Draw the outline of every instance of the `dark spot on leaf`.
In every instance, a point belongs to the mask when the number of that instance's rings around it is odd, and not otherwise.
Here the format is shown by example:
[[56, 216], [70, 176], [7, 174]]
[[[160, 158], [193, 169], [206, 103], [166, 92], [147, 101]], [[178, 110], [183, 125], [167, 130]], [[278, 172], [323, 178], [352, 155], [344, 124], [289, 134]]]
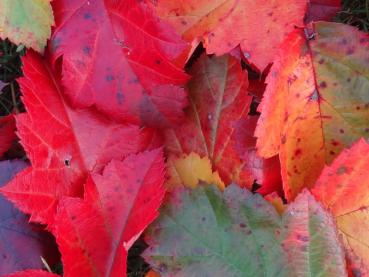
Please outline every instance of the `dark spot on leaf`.
[[296, 149], [294, 153], [294, 157], [295, 155], [296, 157], [302, 154], [302, 150], [300, 149]]
[[300, 235], [302, 234], [297, 234], [296, 238], [298, 238], [296, 239], [304, 242], [308, 242], [309, 241], [309, 237], [308, 236]]
[[337, 154], [333, 151], [328, 152], [331, 154], [329, 155], [333, 155]]
[[202, 217], [201, 220], [202, 222], [206, 221], [206, 217]]
[[90, 55], [91, 51], [91, 48], [88, 46], [84, 46], [83, 49], [84, 54], [89, 55]]
[[71, 220], [75, 220], [76, 218], [75, 214], [74, 216], [73, 214], [71, 217]]
[[341, 44], [346, 45], [348, 42], [346, 38], [344, 38], [341, 40]]
[[137, 179], [136, 180], [137, 183], [141, 183], [143, 181], [139, 178]]
[[273, 14], [273, 12], [271, 12], [267, 13], [268, 16], [272, 16]]
[[245, 228], [247, 226], [243, 223], [241, 223], [238, 225], [242, 228]]
[[60, 45], [61, 41], [62, 40], [58, 37], [54, 38], [56, 39], [51, 40], [51, 47], [53, 52], [55, 52]]
[[356, 277], [361, 277], [362, 275], [361, 271], [359, 270], [361, 269], [353, 268], [352, 271], [353, 276]]
[[322, 81], [319, 86], [321, 87], [319, 88], [323, 88], [323, 89], [327, 87], [327, 83], [324, 81]]
[[114, 76], [112, 75], [106, 75], [105, 77], [106, 81], [110, 82], [110, 81], [114, 80]]
[[369, 128], [367, 128], [366, 127], [365, 132], [369, 132]]
[[116, 95], [116, 97], [118, 104], [121, 104], [119, 105], [123, 104], [123, 103], [125, 99], [125, 98], [122, 92], [119, 90]]
[[92, 18], [92, 15], [90, 13], [86, 12], [85, 14], [84, 12], [84, 16], [83, 14], [84, 19], [88, 20]]
[[187, 23], [184, 19], [183, 21], [182, 19], [181, 24], [185, 26], [186, 24], [187, 26]]
[[155, 62], [158, 66], [159, 65], [161, 64], [161, 60], [157, 59], [156, 58]]
[[346, 78], [347, 82], [351, 82], [351, 78], [347, 78], [347, 80]]
[[332, 139], [331, 145], [332, 144], [334, 146], [338, 146], [340, 143], [339, 142]]
[[342, 129], [339, 130], [341, 134], [345, 133], [346, 132]]
[[360, 110], [362, 108], [360, 106], [356, 106], [356, 110]]
[[339, 167], [336, 172], [338, 174], [336, 175], [341, 175], [347, 172], [347, 168], [343, 165]]
[[323, 58], [319, 60], [318, 63], [320, 64], [324, 64], [325, 60]]

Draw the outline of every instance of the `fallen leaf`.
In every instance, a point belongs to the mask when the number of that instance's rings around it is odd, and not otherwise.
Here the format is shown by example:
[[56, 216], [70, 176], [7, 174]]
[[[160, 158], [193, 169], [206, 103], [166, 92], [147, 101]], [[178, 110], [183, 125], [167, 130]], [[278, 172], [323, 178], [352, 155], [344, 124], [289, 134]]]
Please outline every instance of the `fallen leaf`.
[[[54, 264], [58, 258], [56, 251], [56, 245], [51, 235], [47, 233], [37, 226], [28, 223], [28, 217], [17, 209], [8, 201], [2, 196], [0, 196], [0, 277], [16, 271], [24, 270], [30, 268], [43, 268], [41, 257], [45, 258], [51, 266]], [[27, 163], [20, 160], [12, 161], [0, 161], [0, 188], [10, 180], [20, 171], [27, 166]]]
[[[185, 189], [179, 190], [169, 198], [162, 208], [158, 220], [149, 227], [146, 237], [149, 246], [145, 251], [143, 256], [156, 272], [163, 276], [291, 276], [321, 276], [346, 276], [346, 266], [343, 253], [339, 244], [332, 218], [311, 195], [308, 191], [303, 192], [290, 206], [282, 219], [273, 206], [261, 197], [235, 185], [229, 185], [222, 194], [215, 186], [200, 186], [193, 190]], [[300, 259], [303, 255], [311, 258]]]
[[249, 116], [246, 118], [242, 118], [235, 123], [235, 132], [236, 150], [239, 156], [243, 161], [243, 171], [248, 173], [256, 182], [261, 187], [257, 189], [257, 192], [263, 195], [269, 194], [273, 192], [278, 192], [278, 194], [283, 195], [283, 189], [282, 185], [280, 164], [278, 155], [267, 159], [262, 158], [258, 155], [256, 147], [256, 139], [254, 136], [258, 116]]
[[229, 52], [240, 44], [244, 56], [249, 62], [254, 64], [261, 72], [271, 63], [280, 45], [285, 39], [287, 34], [293, 30], [296, 26], [303, 26], [303, 21], [307, 5], [307, 0], [260, 0], [255, 2], [254, 0], [242, 0], [238, 1], [230, 0], [218, 0], [214, 1], [200, 0], [177, 1], [167, 0], [157, 0], [153, 4], [158, 15], [163, 19], [171, 23], [184, 39], [190, 42], [198, 38], [202, 39], [205, 47], [208, 54], [222, 55]]
[[169, 178], [170, 179], [166, 182], [167, 188], [172, 189], [180, 186], [184, 186], [190, 188], [195, 188], [198, 184], [202, 182], [215, 185], [220, 189], [224, 189], [225, 186], [220, 177], [218, 172], [213, 172], [209, 159], [206, 157], [201, 158], [198, 154], [192, 152], [188, 155], [184, 155], [180, 157], [171, 156], [167, 162], [167, 167]]
[[311, 194], [308, 190], [305, 190], [297, 196], [296, 200], [289, 205], [283, 216], [283, 221], [284, 229], [281, 236], [283, 237], [283, 247], [288, 256], [288, 263], [294, 273], [290, 276], [347, 276], [345, 257], [344, 252], [340, 243], [334, 222], [331, 216], [315, 198]]
[[158, 209], [165, 194], [164, 183], [164, 161], [161, 149], [136, 155], [131, 155], [122, 161], [114, 160], [106, 166], [102, 174], [94, 174], [89, 178], [85, 187], [85, 195], [83, 200], [78, 198], [65, 198], [60, 204], [53, 229], [62, 256], [64, 277], [83, 276], [102, 276], [119, 277], [126, 276], [126, 262], [128, 250], [143, 231], [158, 215]]
[[234, 130], [233, 122], [247, 115], [251, 102], [251, 98], [247, 92], [247, 73], [242, 71], [241, 66], [237, 60], [231, 56], [215, 57], [209, 57], [202, 55], [193, 66], [190, 71], [192, 78], [188, 85], [190, 106], [186, 111], [186, 118], [184, 122], [176, 127], [165, 132], [166, 140], [166, 148], [169, 154], [176, 155], [189, 154], [193, 151], [202, 157], [206, 157], [210, 160], [213, 170], [218, 172], [225, 184], [229, 184], [232, 181], [238, 182], [242, 185], [246, 185], [251, 186], [253, 179], [251, 176], [242, 176], [242, 162], [239, 158], [234, 148], [235, 142], [233, 138]]
[[268, 85], [259, 109], [261, 113], [255, 133], [258, 138], [257, 143], [258, 153], [263, 157], [267, 158], [279, 154], [280, 158], [285, 195], [287, 200], [291, 200], [305, 187], [313, 186], [325, 164], [330, 164], [339, 153], [361, 137], [369, 137], [369, 99], [366, 88], [369, 84], [369, 55], [367, 49], [369, 45], [369, 36], [350, 26], [336, 23], [319, 22], [314, 25], [315, 39], [307, 41], [304, 31], [298, 29], [292, 33], [285, 42], [278, 59], [272, 68], [267, 80]]
[[56, 27], [51, 40], [51, 52], [54, 62], [62, 55], [63, 63], [63, 83], [65, 91], [73, 106], [77, 108], [95, 106], [106, 114], [117, 120], [139, 124], [143, 123], [157, 127], [162, 127], [180, 122], [183, 115], [183, 109], [187, 104], [185, 92], [181, 87], [189, 78], [183, 71], [186, 55], [182, 55], [189, 47], [171, 28], [156, 18], [149, 7], [144, 4], [134, 0], [117, 1], [113, 0], [100, 1], [94, 0], [61, 0], [53, 2], [55, 11]]
[[95, 109], [73, 110], [66, 102], [61, 92], [61, 88], [47, 64], [34, 53], [29, 52], [23, 60], [23, 72], [25, 76], [19, 80], [27, 113], [16, 115], [18, 135], [32, 165], [20, 173], [6, 186], [1, 189], [2, 193], [20, 209], [24, 212], [31, 214], [31, 221], [49, 224], [53, 222], [55, 210], [59, 199], [64, 196], [81, 196], [85, 179], [88, 173], [93, 171], [98, 172], [112, 159], [120, 159], [129, 154], [144, 150], [150, 142], [152, 131], [140, 129], [136, 126], [119, 124], [109, 120], [97, 113]]
[[0, 36], [3, 40], [7, 38], [16, 44], [21, 44], [34, 49], [39, 52], [43, 52], [51, 33], [51, 28], [54, 24], [53, 13], [50, 3], [51, 0], [35, 0], [31, 1], [17, 0], [0, 0]]
[[369, 160], [369, 144], [363, 140], [360, 140], [349, 149], [344, 150], [335, 160], [330, 166], [325, 167], [316, 184], [312, 191], [316, 198], [323, 203], [334, 216], [340, 236], [346, 250], [353, 276], [369, 276], [369, 178], [367, 167]]

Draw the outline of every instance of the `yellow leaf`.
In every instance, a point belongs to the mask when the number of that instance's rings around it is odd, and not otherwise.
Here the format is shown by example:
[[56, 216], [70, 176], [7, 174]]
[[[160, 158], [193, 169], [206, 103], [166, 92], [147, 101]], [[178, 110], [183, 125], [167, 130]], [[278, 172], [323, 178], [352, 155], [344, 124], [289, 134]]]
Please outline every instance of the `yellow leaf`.
[[213, 172], [211, 165], [210, 160], [206, 157], [201, 158], [198, 154], [192, 152], [188, 155], [183, 155], [180, 157], [170, 157], [167, 163], [169, 178], [167, 185], [169, 189], [183, 185], [183, 186], [191, 188], [195, 188], [200, 181], [218, 186], [220, 189], [224, 189], [225, 186], [219, 175], [217, 171]]

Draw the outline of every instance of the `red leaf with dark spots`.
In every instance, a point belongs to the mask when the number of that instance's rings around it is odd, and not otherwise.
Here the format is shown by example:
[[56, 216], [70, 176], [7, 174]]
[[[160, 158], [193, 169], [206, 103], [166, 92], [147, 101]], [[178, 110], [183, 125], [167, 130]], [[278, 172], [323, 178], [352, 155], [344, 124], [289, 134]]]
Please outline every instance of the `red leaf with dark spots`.
[[93, 105], [116, 120], [134, 123], [139, 123], [143, 122], [149, 125], [163, 127], [179, 121], [182, 115], [182, 110], [187, 103], [184, 91], [178, 86], [183, 84], [188, 80], [188, 76], [182, 70], [188, 49], [188, 44], [184, 43], [171, 29], [156, 18], [147, 6], [134, 0], [119, 1], [109, 0], [101, 1], [93, 0], [89, 1], [79, 0], [62, 0], [54, 2], [54, 6], [56, 21], [56, 28], [51, 40], [51, 51], [54, 62], [58, 57], [63, 56], [63, 83], [65, 87], [65, 91], [74, 107], [88, 107]]

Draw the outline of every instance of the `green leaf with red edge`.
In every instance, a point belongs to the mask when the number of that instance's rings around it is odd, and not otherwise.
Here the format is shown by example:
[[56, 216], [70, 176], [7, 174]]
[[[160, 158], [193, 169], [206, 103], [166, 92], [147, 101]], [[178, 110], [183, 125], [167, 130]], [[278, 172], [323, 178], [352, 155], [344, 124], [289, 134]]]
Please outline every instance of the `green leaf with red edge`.
[[171, 195], [168, 202], [163, 205], [158, 220], [153, 223], [148, 230], [146, 238], [149, 246], [144, 253], [144, 257], [161, 276], [240, 276], [244, 277], [261, 276], [346, 276], [346, 266], [343, 252], [341, 248], [332, 218], [307, 190], [298, 196], [281, 218], [272, 205], [261, 197], [235, 185], [229, 185], [222, 194], [215, 186], [209, 185], [192, 190], [180, 190]]
[[60, 275], [59, 275], [45, 271], [39, 270], [25, 270], [27, 271], [23, 271], [15, 272], [15, 273], [3, 276], [4, 277], [60, 277]]
[[51, 0], [35, 0], [31, 1], [17, 0], [0, 0], [0, 36], [3, 40], [7, 38], [15, 44], [21, 44], [34, 49], [39, 52], [43, 52], [48, 38], [49, 39], [51, 32], [51, 27], [54, 23], [52, 8], [50, 4]]
[[23, 71], [25, 76], [19, 80], [27, 113], [16, 115], [18, 135], [32, 165], [20, 173], [6, 186], [1, 189], [2, 193], [20, 209], [26, 213], [31, 214], [31, 220], [47, 224], [53, 223], [55, 210], [59, 199], [64, 196], [82, 196], [83, 185], [87, 174], [92, 171], [98, 172], [112, 159], [119, 159], [129, 154], [141, 151], [152, 145], [152, 131], [143, 129], [136, 126], [119, 124], [109, 120], [97, 113], [95, 109], [74, 110], [66, 103], [55, 75], [50, 69], [47, 63], [34, 53], [29, 52], [23, 60]]
[[64, 276], [105, 276], [116, 277], [126, 276], [126, 260], [128, 250], [143, 231], [158, 215], [158, 209], [165, 194], [164, 183], [164, 161], [161, 149], [135, 155], [131, 155], [122, 161], [114, 160], [106, 166], [102, 174], [94, 174], [86, 182], [84, 199], [74, 198], [65, 198], [60, 204], [53, 229], [62, 256]]
[[349, 264], [354, 276], [369, 276], [369, 175], [368, 171], [369, 155], [369, 145], [365, 140], [361, 140], [348, 149], [344, 150], [334, 161], [331, 166], [325, 167], [316, 184], [312, 191], [316, 198], [324, 204], [330, 211], [335, 219], [339, 233], [349, 259]]
[[251, 186], [253, 181], [253, 177], [242, 171], [244, 165], [235, 150], [234, 130], [235, 130], [233, 122], [248, 114], [251, 98], [247, 92], [248, 81], [246, 72], [243, 72], [240, 63], [234, 58], [230, 56], [216, 57], [209, 57], [202, 55], [193, 66], [190, 71], [192, 78], [188, 85], [190, 106], [186, 111], [186, 118], [184, 122], [176, 127], [165, 132], [166, 140], [166, 149], [170, 155], [179, 155], [183, 153], [187, 154], [194, 152], [198, 154], [202, 157], [208, 157], [215, 171], [218, 171], [224, 182], [227, 183], [234, 181], [238, 182], [243, 185]]
[[313, 186], [325, 164], [330, 164], [335, 157], [346, 147], [350, 145], [362, 136], [369, 137], [369, 96], [367, 92], [369, 87], [369, 36], [353, 27], [337, 23], [319, 22], [314, 25], [315, 38], [307, 42], [303, 29], [294, 31], [285, 42], [278, 59], [272, 68], [267, 80], [268, 85], [259, 109], [261, 113], [255, 134], [258, 138], [257, 143], [258, 151], [260, 155], [267, 158], [279, 154], [281, 163], [282, 176], [286, 198], [291, 201], [303, 188]]
[[[28, 223], [28, 217], [17, 209], [0, 194], [0, 277], [13, 272], [30, 268], [37, 269], [43, 268], [42, 257], [46, 260], [49, 265], [53, 266], [58, 261], [59, 257], [55, 242], [50, 234], [44, 231], [42, 227]], [[0, 161], [0, 188], [4, 185], [16, 175], [19, 171], [28, 166], [26, 162], [20, 160]]]
[[54, 61], [61, 56], [63, 57], [63, 84], [67, 95], [74, 107], [88, 107], [93, 105], [116, 120], [134, 123], [143, 123], [157, 127], [164, 127], [180, 121], [183, 114], [183, 109], [187, 104], [185, 92], [181, 86], [188, 80], [188, 76], [183, 72], [183, 68], [188, 46], [171, 28], [160, 21], [153, 14], [150, 8], [142, 2], [134, 0], [119, 1], [111, 0], [61, 0], [54, 3], [56, 27], [51, 40], [51, 53]]
[[208, 54], [222, 55], [229, 52], [237, 46], [240, 45], [245, 57], [252, 64], [262, 71], [273, 61], [274, 56], [278, 50], [279, 45], [283, 42], [287, 34], [293, 30], [295, 26], [302, 26], [308, 0], [242, 0], [238, 1], [230, 0], [218, 0], [214, 1], [202, 0], [172, 1], [173, 0], [159, 0], [153, 2], [157, 13], [161, 18], [170, 22], [181, 35], [185, 39], [190, 42], [198, 40], [202, 40]]
[[14, 116], [13, 115], [9, 115], [4, 117], [0, 118], [0, 157], [7, 151], [8, 151], [16, 137], [16, 132], [15, 134], [16, 129]]

